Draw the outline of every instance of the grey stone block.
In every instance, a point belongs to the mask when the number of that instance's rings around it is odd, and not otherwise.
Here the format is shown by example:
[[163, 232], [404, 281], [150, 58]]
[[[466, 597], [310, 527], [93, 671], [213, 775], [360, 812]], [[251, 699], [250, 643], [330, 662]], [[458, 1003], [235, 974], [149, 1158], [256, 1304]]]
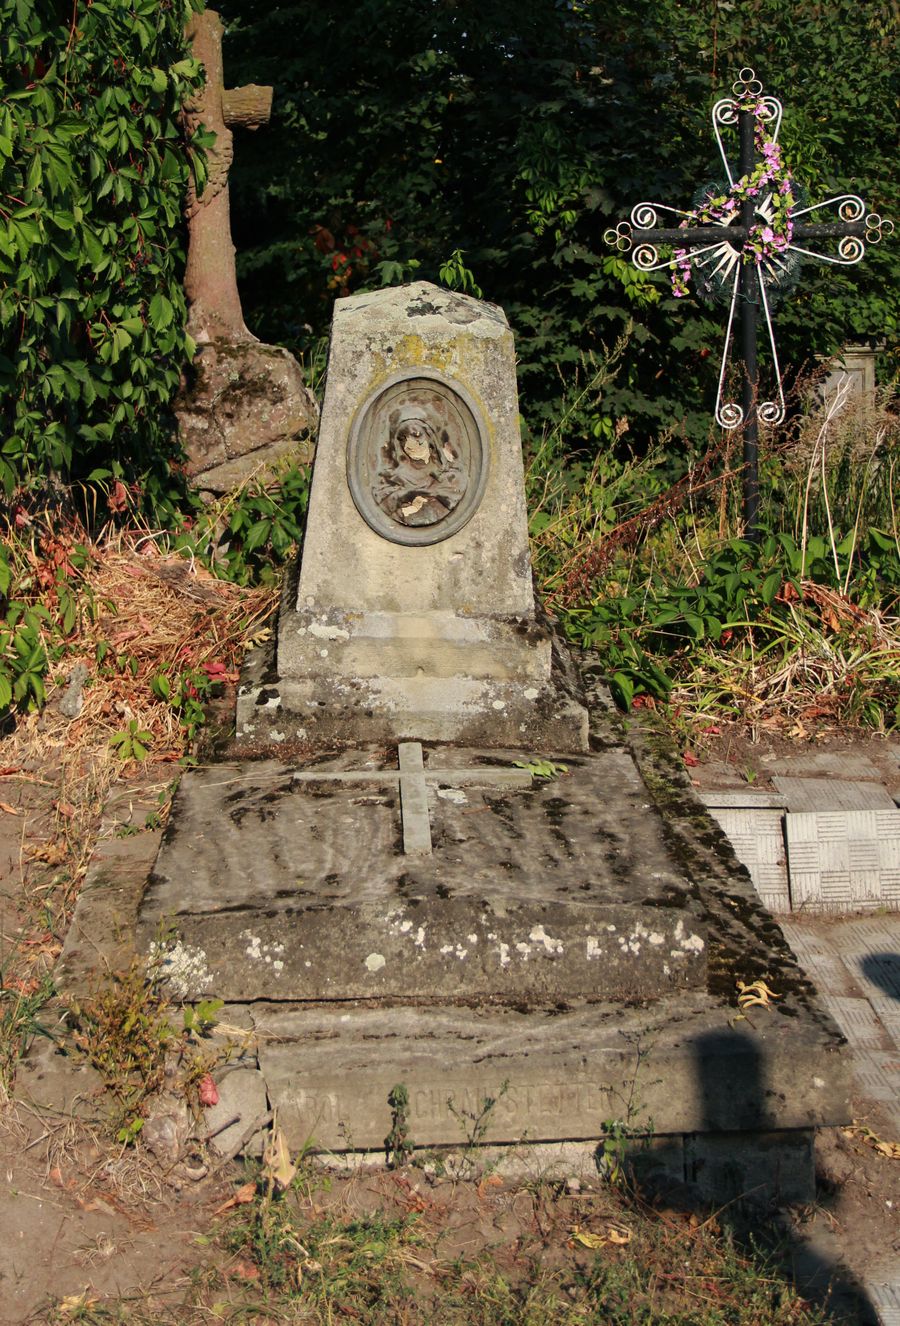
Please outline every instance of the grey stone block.
[[334, 739], [467, 741], [496, 746], [536, 742], [539, 749], [586, 750], [588, 717], [582, 698], [563, 680], [548, 624], [538, 616], [532, 583], [512, 333], [502, 309], [422, 282], [341, 299], [335, 305], [326, 389], [299, 577], [289, 578], [279, 620], [275, 677], [243, 679], [238, 698], [238, 738], [247, 742], [305, 738], [323, 744]]
[[488, 1110], [488, 1143], [598, 1138], [605, 1119], [622, 1117], [632, 1099], [635, 1127], [645, 1122], [654, 1135], [803, 1129], [848, 1119], [849, 1064], [830, 1047], [829, 1035], [803, 1019], [780, 1020], [755, 1030], [730, 1031], [709, 997], [687, 993], [668, 1000], [664, 1012], [603, 1005], [550, 1017], [517, 1012], [424, 1008], [257, 1010], [260, 1064], [272, 1103], [294, 1147], [314, 1139], [318, 1147], [342, 1150], [379, 1148], [392, 1125], [387, 1096], [398, 1081], [406, 1085], [410, 1101], [409, 1134], [417, 1145], [451, 1145], [466, 1140], [457, 1113], [479, 1113], [488, 1097], [497, 1103]]
[[[217, 1083], [219, 1102], [203, 1111], [207, 1132], [213, 1135], [210, 1146], [218, 1154], [230, 1154], [253, 1123], [267, 1114], [269, 1105], [264, 1076], [257, 1068], [241, 1067], [220, 1073]], [[263, 1149], [264, 1135], [258, 1132], [241, 1147], [244, 1153], [259, 1154]], [[222, 1126], [232, 1119], [237, 1121], [222, 1129]]]

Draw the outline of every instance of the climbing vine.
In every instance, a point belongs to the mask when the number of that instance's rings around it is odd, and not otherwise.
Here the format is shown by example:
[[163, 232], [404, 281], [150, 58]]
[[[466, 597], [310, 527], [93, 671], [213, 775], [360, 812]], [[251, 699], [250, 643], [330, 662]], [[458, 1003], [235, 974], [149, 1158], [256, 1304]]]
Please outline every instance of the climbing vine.
[[201, 81], [200, 65], [188, 56], [184, 38], [185, 19], [203, 0], [73, 0], [65, 8], [52, 0], [0, 0], [0, 461], [0, 492], [20, 497], [43, 489], [50, 479], [107, 481], [111, 509], [120, 510], [145, 502], [158, 510], [172, 500], [178, 468], [168, 408], [192, 346], [184, 328], [182, 204], [191, 163], [202, 174], [203, 135], [186, 142], [179, 114], [183, 101]]

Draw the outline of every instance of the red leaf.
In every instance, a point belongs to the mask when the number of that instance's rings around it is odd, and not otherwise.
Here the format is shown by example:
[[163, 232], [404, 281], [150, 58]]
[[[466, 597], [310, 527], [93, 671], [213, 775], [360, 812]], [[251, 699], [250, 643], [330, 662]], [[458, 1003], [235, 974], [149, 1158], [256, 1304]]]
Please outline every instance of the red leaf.
[[206, 1074], [201, 1080], [199, 1084], [199, 1100], [201, 1105], [205, 1107], [210, 1107], [216, 1105], [219, 1100], [219, 1096], [215, 1082], [210, 1074]]
[[683, 759], [686, 766], [690, 767], [694, 767], [700, 764], [699, 758], [689, 751], [683, 753]]

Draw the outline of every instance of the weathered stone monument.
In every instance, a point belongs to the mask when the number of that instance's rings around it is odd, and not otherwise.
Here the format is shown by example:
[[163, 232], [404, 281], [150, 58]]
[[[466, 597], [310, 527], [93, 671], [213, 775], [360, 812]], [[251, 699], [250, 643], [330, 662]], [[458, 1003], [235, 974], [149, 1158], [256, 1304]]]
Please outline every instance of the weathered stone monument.
[[[812, 1193], [812, 1128], [847, 1119], [848, 1075], [837, 1030], [815, 1000], [780, 932], [664, 746], [618, 719], [588, 666], [578, 676], [537, 608], [530, 574], [511, 335], [500, 309], [419, 284], [338, 302], [303, 562], [287, 588], [274, 649], [254, 663], [239, 700], [238, 737], [224, 759], [185, 774], [154, 871], [137, 907], [136, 929], [145, 952], [169, 928], [164, 967], [178, 995], [221, 997], [254, 1033], [253, 1047], [221, 1086], [227, 1094], [242, 1078], [263, 1108], [273, 1106], [292, 1143], [341, 1150], [379, 1149], [391, 1127], [390, 1093], [398, 1081], [408, 1087], [408, 1134], [418, 1145], [458, 1144], [460, 1110], [475, 1118], [490, 1097], [489, 1142], [597, 1141], [611, 1119], [633, 1134], [652, 1133], [658, 1162], [718, 1193], [756, 1189], [796, 1198]], [[84, 891], [62, 966], [72, 972], [90, 925], [91, 890]], [[746, 1016], [736, 1006], [737, 987], [762, 978], [777, 997]]]
[[241, 739], [419, 739], [566, 750], [587, 749], [587, 717], [574, 676], [536, 609], [529, 552], [512, 333], [500, 308], [424, 283], [339, 300], [336, 305], [326, 393], [302, 564], [287, 583], [274, 658], [260, 659], [256, 682], [241, 688], [237, 733]]
[[191, 185], [187, 202], [189, 246], [184, 285], [189, 303], [188, 329], [199, 347], [176, 405], [180, 436], [188, 456], [188, 472], [201, 489], [217, 493], [236, 487], [246, 477], [291, 454], [308, 461], [317, 411], [313, 397], [304, 384], [300, 367], [285, 348], [261, 344], [245, 326], [237, 284], [234, 246], [231, 235], [228, 176], [233, 156], [233, 128], [258, 129], [270, 119], [273, 88], [253, 85], [224, 89], [221, 18], [214, 10], [206, 10], [192, 18], [187, 30], [194, 55], [204, 64], [206, 79], [203, 90], [185, 108], [185, 119], [191, 131], [202, 125], [215, 133], [215, 143], [207, 150], [207, 181], [199, 196]]

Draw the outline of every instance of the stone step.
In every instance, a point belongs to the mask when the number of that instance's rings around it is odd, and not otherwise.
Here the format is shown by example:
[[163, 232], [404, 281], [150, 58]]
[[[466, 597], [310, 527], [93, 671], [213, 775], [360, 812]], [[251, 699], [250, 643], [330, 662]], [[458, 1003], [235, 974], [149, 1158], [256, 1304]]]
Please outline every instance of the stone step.
[[399, 1083], [407, 1088], [409, 1137], [417, 1146], [458, 1145], [477, 1117], [485, 1114], [484, 1142], [511, 1143], [600, 1138], [605, 1121], [619, 1120], [637, 1132], [671, 1135], [803, 1130], [842, 1122], [848, 1117], [850, 1082], [848, 1059], [839, 1053], [835, 1034], [802, 1012], [789, 1018], [773, 1013], [751, 1025], [730, 1026], [727, 1011], [706, 995], [686, 992], [666, 1001], [665, 1010], [608, 1004], [556, 1014], [508, 1010], [401, 1007], [386, 1009], [323, 1007], [287, 1009], [273, 1003], [250, 1006], [265, 1089], [292, 1146], [339, 1150], [379, 1149], [391, 1127], [390, 1091]]

